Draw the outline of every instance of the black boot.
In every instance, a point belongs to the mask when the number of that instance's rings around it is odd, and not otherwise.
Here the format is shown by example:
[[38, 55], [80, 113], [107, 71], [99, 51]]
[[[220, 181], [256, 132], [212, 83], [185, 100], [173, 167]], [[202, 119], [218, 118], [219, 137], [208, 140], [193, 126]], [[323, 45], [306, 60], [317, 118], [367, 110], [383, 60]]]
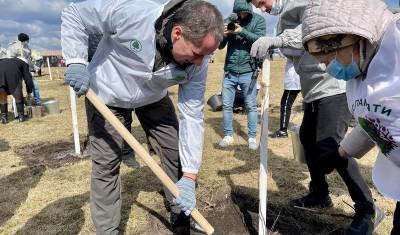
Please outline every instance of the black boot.
[[187, 216], [182, 212], [178, 214], [171, 211], [170, 218], [170, 222], [172, 230], [174, 235], [183, 235], [190, 234], [190, 216]]
[[24, 112], [24, 102], [18, 102], [20, 103], [16, 103], [18, 116], [19, 122], [23, 122], [26, 121], [27, 118]]
[[312, 193], [310, 193], [305, 196], [297, 199], [292, 200], [289, 202], [289, 206], [294, 207], [300, 207], [313, 208], [311, 207], [320, 208], [329, 208], [333, 207], [333, 204], [331, 199], [329, 195], [324, 196], [320, 196]]
[[349, 227], [345, 230], [345, 235], [371, 235], [378, 226], [382, 221], [384, 218], [384, 213], [380, 208], [376, 207], [376, 209], [367, 209], [369, 210], [361, 209], [357, 209], [356, 207], [356, 212], [353, 218], [353, 220]]
[[272, 138], [287, 138], [288, 136], [287, 130], [285, 129], [280, 129], [278, 130], [269, 136]]
[[393, 235], [400, 234], [400, 202], [397, 202], [396, 207], [393, 218], [393, 227], [391, 233], [391, 235]]
[[8, 112], [7, 103], [5, 104], [0, 104], [0, 119], [2, 124], [7, 124], [8, 122]]
[[319, 208], [329, 208], [333, 207], [333, 204], [331, 199], [329, 195], [329, 191], [327, 189], [325, 190], [320, 189], [314, 186], [312, 186], [313, 184], [311, 181], [310, 186], [310, 192], [306, 196], [296, 199], [292, 200], [289, 202], [289, 206], [294, 207], [303, 207], [310, 208], [314, 207]]

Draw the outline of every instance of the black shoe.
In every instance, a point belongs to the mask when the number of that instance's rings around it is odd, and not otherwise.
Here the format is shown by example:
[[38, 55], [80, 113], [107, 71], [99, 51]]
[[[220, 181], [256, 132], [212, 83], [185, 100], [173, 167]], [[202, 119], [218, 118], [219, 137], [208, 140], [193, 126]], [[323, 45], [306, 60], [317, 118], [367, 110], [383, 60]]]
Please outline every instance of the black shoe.
[[18, 116], [17, 118], [19, 119], [19, 122], [23, 122], [27, 120], [27, 116], [23, 113], [25, 113], [24, 110], [24, 102], [18, 102], [20, 103], [16, 103], [16, 105]]
[[0, 119], [2, 124], [7, 124], [8, 122], [8, 111], [7, 104], [0, 104]]
[[287, 130], [278, 130], [269, 136], [272, 138], [287, 138], [288, 136]]
[[187, 216], [182, 212], [178, 214], [173, 212], [171, 212], [170, 217], [170, 222], [173, 234], [176, 235], [183, 235], [190, 234], [190, 216]]
[[383, 220], [385, 216], [383, 211], [380, 208], [376, 207], [375, 212], [371, 214], [372, 213], [359, 212], [354, 215], [353, 220], [349, 227], [345, 230], [345, 235], [371, 235]]
[[19, 114], [19, 116], [17, 117], [20, 123], [21, 122], [25, 122], [27, 120], [27, 116], [23, 114]]
[[309, 193], [309, 194], [301, 198], [296, 199], [292, 200], [289, 202], [289, 206], [294, 207], [304, 207], [308, 208], [312, 207], [323, 208], [329, 208], [333, 207], [333, 204], [331, 198], [330, 199], [329, 195], [325, 196], [319, 196], [315, 194], [311, 193]]
[[1, 114], [0, 119], [2, 124], [7, 124], [8, 123], [8, 119], [6, 115]]

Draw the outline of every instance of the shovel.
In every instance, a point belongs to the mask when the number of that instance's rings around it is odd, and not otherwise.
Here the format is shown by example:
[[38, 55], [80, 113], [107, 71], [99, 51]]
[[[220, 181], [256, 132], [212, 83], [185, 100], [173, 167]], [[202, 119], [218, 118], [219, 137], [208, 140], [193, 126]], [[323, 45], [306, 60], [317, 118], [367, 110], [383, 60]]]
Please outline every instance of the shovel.
[[[137, 140], [133, 136], [100, 99], [96, 95], [90, 88], [86, 95], [89, 100], [103, 116], [117, 131], [122, 137], [131, 147], [135, 152], [146, 164], [152, 171], [160, 180], [167, 189], [177, 198], [179, 191], [175, 184], [162, 169], [153, 159]], [[209, 235], [214, 233], [214, 228], [208, 222], [200, 213], [195, 207], [191, 213], [192, 218], [206, 231]]]

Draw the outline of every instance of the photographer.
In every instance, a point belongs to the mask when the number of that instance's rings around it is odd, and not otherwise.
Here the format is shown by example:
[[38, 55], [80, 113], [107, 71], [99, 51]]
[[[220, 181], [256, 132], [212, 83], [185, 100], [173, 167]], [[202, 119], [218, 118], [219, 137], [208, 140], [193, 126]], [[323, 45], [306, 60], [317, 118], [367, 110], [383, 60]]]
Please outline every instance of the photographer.
[[256, 67], [250, 55], [250, 50], [253, 43], [260, 37], [266, 35], [266, 23], [264, 18], [252, 11], [252, 6], [244, 0], [235, 0], [233, 10], [234, 14], [229, 17], [225, 22], [224, 40], [220, 44], [219, 49], [223, 49], [227, 44], [227, 50], [224, 68], [225, 73], [224, 75], [222, 92], [223, 106], [224, 138], [219, 142], [220, 147], [227, 147], [233, 143], [233, 129], [232, 125], [233, 115], [233, 105], [237, 86], [239, 86], [243, 92], [248, 121], [248, 143], [249, 149], [256, 150], [257, 148], [256, 138], [257, 116], [256, 98], [257, 92], [256, 86], [250, 87], [252, 75]]

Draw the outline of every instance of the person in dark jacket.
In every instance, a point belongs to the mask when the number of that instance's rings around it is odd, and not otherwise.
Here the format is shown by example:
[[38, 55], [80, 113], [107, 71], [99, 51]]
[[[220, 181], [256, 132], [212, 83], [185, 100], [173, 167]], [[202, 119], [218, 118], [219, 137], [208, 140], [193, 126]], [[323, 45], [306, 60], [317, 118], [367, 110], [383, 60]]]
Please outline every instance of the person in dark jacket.
[[12, 94], [16, 101], [18, 116], [19, 121], [22, 122], [26, 120], [26, 117], [24, 113], [24, 102], [22, 88], [22, 80], [24, 80], [26, 85], [26, 89], [28, 94], [28, 99], [32, 97], [33, 83], [32, 77], [29, 70], [29, 65], [21, 59], [17, 58], [7, 58], [3, 59], [0, 59], [0, 119], [3, 125], [8, 122], [7, 111], [8, 111], [7, 104], [7, 96]]
[[250, 87], [252, 74], [255, 69], [255, 64], [250, 56], [250, 50], [253, 43], [260, 37], [266, 35], [266, 23], [264, 18], [252, 11], [252, 6], [244, 0], [235, 0], [233, 10], [234, 14], [224, 21], [227, 23], [224, 34], [224, 39], [221, 43], [219, 49], [223, 49], [227, 44], [227, 51], [225, 60], [223, 86], [222, 90], [223, 108], [224, 138], [219, 142], [220, 147], [227, 147], [233, 143], [233, 130], [232, 126], [233, 114], [233, 105], [237, 86], [239, 86], [243, 92], [247, 114], [248, 122], [248, 140], [249, 148], [253, 150], [257, 149], [256, 137], [257, 117], [257, 112], [256, 99], [257, 91], [256, 86]]

